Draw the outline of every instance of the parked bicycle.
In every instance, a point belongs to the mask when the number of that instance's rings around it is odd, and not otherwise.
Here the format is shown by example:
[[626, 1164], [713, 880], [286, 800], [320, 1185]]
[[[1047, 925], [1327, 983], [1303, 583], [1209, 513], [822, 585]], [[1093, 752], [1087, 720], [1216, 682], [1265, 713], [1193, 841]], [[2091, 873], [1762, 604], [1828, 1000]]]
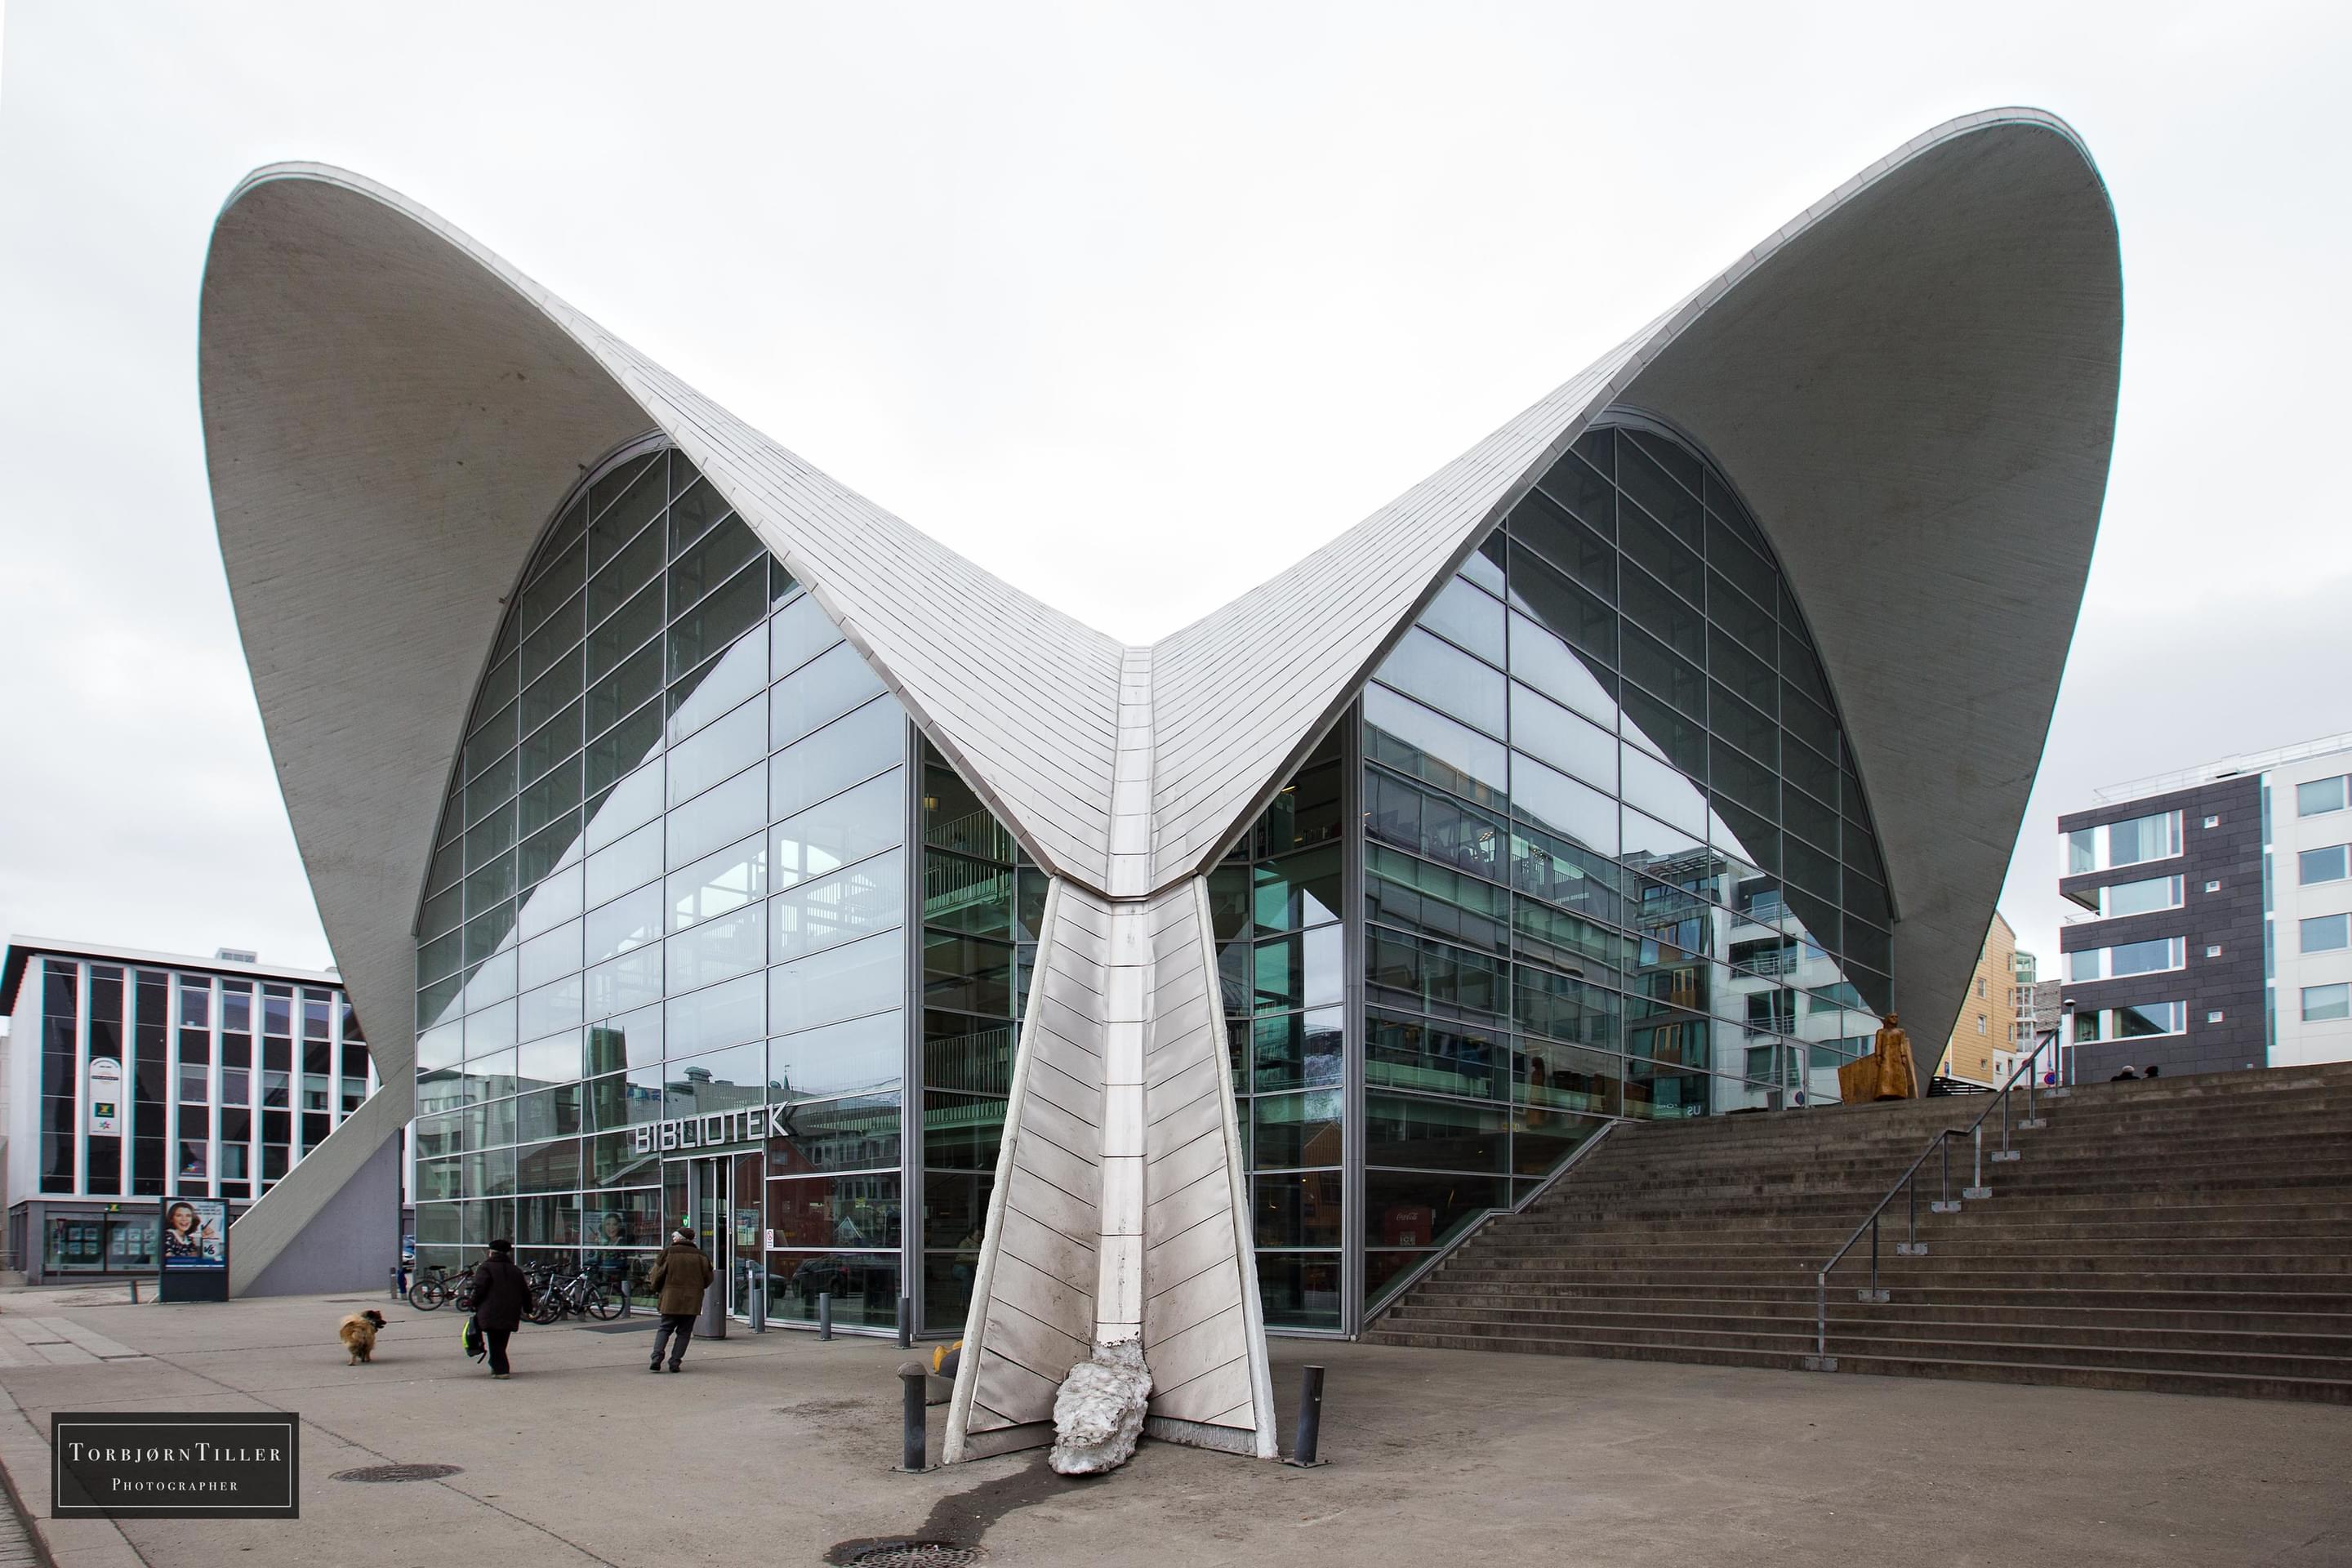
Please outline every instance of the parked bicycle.
[[552, 1324], [572, 1314], [605, 1322], [622, 1315], [627, 1305], [625, 1291], [609, 1290], [584, 1270], [576, 1270], [566, 1278], [551, 1279], [545, 1289], [535, 1293], [532, 1321], [543, 1325]]
[[420, 1310], [434, 1310], [447, 1301], [456, 1300], [461, 1309], [469, 1308], [473, 1270], [471, 1265], [453, 1272], [445, 1265], [436, 1264], [420, 1268], [412, 1281], [406, 1298], [411, 1306]]

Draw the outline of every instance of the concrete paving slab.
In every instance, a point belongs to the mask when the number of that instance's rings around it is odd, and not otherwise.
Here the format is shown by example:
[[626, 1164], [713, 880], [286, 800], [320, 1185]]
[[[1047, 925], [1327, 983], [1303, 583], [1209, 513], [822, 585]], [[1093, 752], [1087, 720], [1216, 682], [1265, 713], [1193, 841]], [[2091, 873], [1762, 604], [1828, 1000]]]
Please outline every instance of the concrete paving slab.
[[[457, 1352], [456, 1317], [394, 1306], [375, 1365], [349, 1368], [332, 1331], [347, 1303], [293, 1298], [197, 1308], [110, 1305], [71, 1310], [66, 1321], [155, 1359], [0, 1368], [0, 1387], [24, 1406], [31, 1448], [0, 1436], [0, 1463], [45, 1507], [47, 1413], [62, 1407], [291, 1408], [303, 1415], [303, 1518], [298, 1521], [131, 1521], [119, 1534], [152, 1568], [328, 1562], [361, 1568], [409, 1568], [455, 1549], [609, 1564], [814, 1563], [840, 1542], [926, 1533], [981, 1542], [995, 1562], [1037, 1568], [1134, 1563], [1163, 1568], [1294, 1562], [1432, 1568], [1486, 1558], [1633, 1568], [1846, 1568], [2062, 1561], [2070, 1568], [2352, 1564], [2352, 1410], [2303, 1405], [1276, 1341], [1276, 1383], [1286, 1441], [1300, 1363], [1328, 1366], [1323, 1468], [1307, 1471], [1150, 1442], [1111, 1478], [1066, 1481], [1028, 1453], [911, 1477], [897, 1475], [899, 1352], [887, 1342], [783, 1331], [694, 1343], [683, 1376], [646, 1374], [642, 1339], [563, 1328], [528, 1329], [515, 1340], [516, 1377], [496, 1383]], [[337, 1469], [398, 1461], [459, 1465], [446, 1481], [371, 1486], [332, 1479]]]

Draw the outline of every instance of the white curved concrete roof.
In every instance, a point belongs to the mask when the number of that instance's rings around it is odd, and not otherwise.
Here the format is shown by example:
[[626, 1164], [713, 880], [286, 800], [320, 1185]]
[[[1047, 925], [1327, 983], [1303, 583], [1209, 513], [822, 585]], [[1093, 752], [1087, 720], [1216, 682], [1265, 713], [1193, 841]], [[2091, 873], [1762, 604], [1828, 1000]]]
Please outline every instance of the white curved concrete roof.
[[208, 457], [226, 572], [274, 760], [330, 942], [392, 1085], [409, 1076], [415, 912], [448, 771], [499, 617], [551, 506], [595, 457], [656, 426], [677, 443], [812, 592], [972, 785], [1050, 871], [1121, 897], [1169, 887], [1213, 861], [1311, 746], [1449, 573], [1592, 418], [1614, 405], [1649, 412], [1694, 437], [1740, 485], [1805, 605], [1874, 811], [1896, 906], [1897, 1003], [1923, 1040], [1948, 1031], [1991, 910], [2041, 752], [2096, 531], [2115, 414], [2122, 306], [2115, 221], [2095, 168], [2069, 128], [2038, 110], [1998, 110], [1952, 121], [1905, 144], [1779, 230], [1639, 334], [1389, 506], [1263, 585], [1151, 648], [1148, 861], [1133, 788], [1115, 836], [1123, 647], [948, 550], [730, 416], [431, 213], [359, 176], [309, 163], [260, 169], [233, 193], [216, 225], [203, 286], [201, 378]]

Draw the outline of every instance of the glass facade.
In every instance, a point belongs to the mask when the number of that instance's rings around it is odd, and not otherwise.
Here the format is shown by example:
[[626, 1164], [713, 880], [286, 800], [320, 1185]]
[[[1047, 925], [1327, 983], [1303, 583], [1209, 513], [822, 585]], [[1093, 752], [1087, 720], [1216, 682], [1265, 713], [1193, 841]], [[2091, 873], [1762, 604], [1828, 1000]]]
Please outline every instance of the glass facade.
[[1678, 1119], [1836, 1098], [1835, 1067], [1868, 1047], [1891, 991], [1891, 911], [1871, 819], [1814, 647], [1769, 546], [1726, 479], [1701, 455], [1661, 429], [1627, 426], [1591, 431], [1542, 478], [1395, 647], [1360, 701], [1362, 992], [1361, 1245], [1368, 1306], [1463, 1226], [1528, 1191], [1609, 1118]]
[[[677, 1215], [726, 1214], [735, 1308], [761, 1276], [772, 1317], [805, 1321], [824, 1290], [841, 1324], [887, 1328], [904, 1292], [929, 1333], [961, 1330], [971, 1300], [1047, 879], [829, 621], [681, 455], [652, 442], [607, 460], [559, 507], [500, 629], [452, 782], [418, 918], [417, 1232], [423, 1261], [458, 1264], [494, 1235], [536, 1255], [634, 1280]], [[1890, 987], [1891, 913], [1869, 817], [1811, 640], [1764, 539], [1719, 473], [1671, 437], [1629, 426], [1588, 434], [1444, 589], [1207, 880], [1266, 1321], [1276, 1330], [1340, 1332], [1466, 1223], [1524, 1194], [1610, 1118], [1682, 1118], [1835, 1097], [1834, 1068], [1869, 1042]]]
[[[905, 1258], [938, 1248], [941, 1322], [961, 1322], [956, 1259], [995, 1160], [1013, 1007], [1011, 840], [943, 765], [917, 757], [907, 713], [857, 652], [680, 453], [650, 443], [605, 462], [565, 500], [534, 555], [493, 649], [446, 806], [418, 921], [418, 1110], [415, 1145], [420, 1260], [458, 1265], [492, 1236], [512, 1237], [520, 1255], [639, 1284], [667, 1229], [692, 1212], [762, 1284], [775, 1317], [810, 1319], [823, 1292], [844, 1325], [895, 1325]], [[902, 1109], [912, 1044], [919, 1039], [942, 1217], [913, 1226]], [[730, 1271], [730, 1307], [746, 1310], [744, 1274]], [[920, 1036], [908, 997], [920, 977]]]

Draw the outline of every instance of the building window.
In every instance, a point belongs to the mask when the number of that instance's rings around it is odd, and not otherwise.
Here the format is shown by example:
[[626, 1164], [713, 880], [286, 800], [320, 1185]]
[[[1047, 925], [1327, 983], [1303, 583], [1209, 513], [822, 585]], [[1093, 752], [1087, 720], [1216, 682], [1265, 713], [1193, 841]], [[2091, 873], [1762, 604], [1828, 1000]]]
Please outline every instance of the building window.
[[2348, 796], [2352, 796], [2352, 775], [2339, 775], [2302, 784], [2297, 786], [2298, 816], [2312, 816], [2347, 809]]
[[2127, 1039], [2183, 1033], [2188, 1011], [2184, 1001], [2147, 1003], [2133, 1006], [2080, 1011], [2074, 1015], [2073, 1043]]
[[2336, 1021], [2352, 1017], [2352, 984], [2339, 984], [2302, 988], [2302, 1017], [2305, 1022]]
[[2185, 879], [2178, 875], [2138, 879], [2080, 890], [2067, 896], [2103, 918], [2117, 918], [2179, 908], [2184, 903]]
[[2205, 956], [2210, 959], [2221, 957], [2223, 950], [2221, 944], [2209, 944], [2205, 950]]
[[2339, 845], [2318, 849], [2303, 851], [2298, 856], [2299, 881], [2303, 886], [2344, 879], [2347, 877], [2347, 848], [2352, 847]]
[[1977, 996], [1980, 999], [1986, 998], [1988, 994], [1988, 982], [1984, 976], [1979, 975], [1975, 982]]
[[1988, 1033], [1987, 1018], [1984, 1015], [1980, 1014], [1975, 1016], [1976, 1031], [1980, 1037]]
[[2216, 815], [2209, 815], [2203, 817], [2202, 825], [2204, 828], [2210, 829], [2218, 827], [2221, 819]]
[[2182, 812], [2159, 813], [2103, 826], [2072, 830], [2066, 836], [2066, 875], [2076, 875], [2147, 862], [2177, 856], [2182, 852]]
[[2352, 915], [2339, 914], [2304, 919], [2299, 923], [2299, 951], [2305, 954], [2345, 950], [2352, 945]]
[[2217, 879], [2210, 879], [2205, 882], [2203, 890], [2208, 894], [2216, 893], [2221, 890], [2221, 882]]
[[2219, 1009], [2208, 1010], [2206, 1016], [2207, 1024], [2218, 1024], [2222, 1022], [2224, 1018], [2223, 1011]]
[[2185, 938], [2158, 938], [2104, 948], [2080, 950], [2069, 954], [2069, 980], [2090, 981], [2175, 970], [2185, 967]]

